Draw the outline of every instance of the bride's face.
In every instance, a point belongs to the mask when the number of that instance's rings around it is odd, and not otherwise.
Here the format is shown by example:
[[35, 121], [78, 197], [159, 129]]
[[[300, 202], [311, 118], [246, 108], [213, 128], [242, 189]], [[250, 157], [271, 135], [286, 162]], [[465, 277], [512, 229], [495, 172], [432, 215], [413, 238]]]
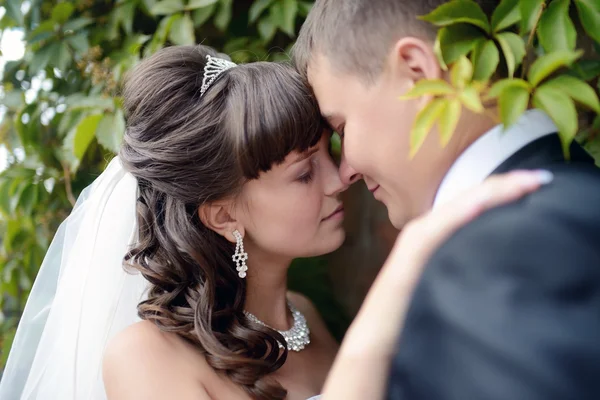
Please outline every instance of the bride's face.
[[237, 212], [239, 219], [244, 224], [246, 249], [250, 254], [252, 247], [271, 255], [292, 258], [316, 256], [333, 251], [342, 245], [345, 235], [342, 225], [344, 214], [339, 195], [348, 187], [340, 181], [337, 167], [330, 154], [330, 134], [325, 134], [316, 146], [312, 147], [306, 153], [293, 152], [286, 157], [284, 162], [261, 174], [259, 178], [246, 183], [242, 191]]

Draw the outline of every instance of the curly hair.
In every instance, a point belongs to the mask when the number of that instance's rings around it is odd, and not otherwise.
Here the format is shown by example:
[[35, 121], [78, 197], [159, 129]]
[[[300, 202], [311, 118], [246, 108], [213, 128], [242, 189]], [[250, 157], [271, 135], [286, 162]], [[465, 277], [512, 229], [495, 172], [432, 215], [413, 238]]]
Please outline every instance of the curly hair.
[[244, 388], [252, 398], [268, 400], [284, 399], [288, 391], [267, 376], [283, 366], [288, 351], [280, 351], [277, 344], [284, 339], [276, 332], [248, 321], [243, 313], [246, 288], [243, 280], [239, 279], [231, 258], [235, 247], [225, 238], [203, 225], [197, 213], [200, 205], [238, 194], [245, 182], [257, 178], [295, 150], [304, 151], [318, 142], [325, 128], [315, 98], [303, 79], [288, 64], [262, 63], [245, 64], [223, 72], [201, 98], [200, 92], [206, 55], [217, 56], [216, 51], [204, 46], [174, 46], [162, 50], [140, 63], [127, 77], [123, 93], [127, 127], [120, 155], [123, 165], [138, 179], [139, 193], [137, 218], [139, 227], [138, 242], [125, 258], [125, 265], [141, 272], [150, 283], [147, 299], [138, 305], [140, 318], [151, 321], [164, 331], [178, 334], [201, 350], [210, 366]]

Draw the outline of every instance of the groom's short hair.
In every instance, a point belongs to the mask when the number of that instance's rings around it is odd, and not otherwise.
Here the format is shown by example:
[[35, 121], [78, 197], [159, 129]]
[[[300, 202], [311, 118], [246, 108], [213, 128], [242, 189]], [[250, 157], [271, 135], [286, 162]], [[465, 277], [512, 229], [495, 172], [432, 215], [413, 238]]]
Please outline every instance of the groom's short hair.
[[[316, 54], [321, 54], [327, 57], [337, 69], [358, 75], [368, 80], [374, 79], [381, 71], [386, 56], [391, 46], [403, 36], [414, 36], [434, 41], [438, 30], [434, 25], [417, 19], [417, 17], [428, 13], [448, 1], [446, 0], [316, 0], [302, 28], [292, 53], [293, 61], [299, 71], [305, 75], [312, 57]], [[498, 0], [475, 0], [487, 13], [498, 4]]]

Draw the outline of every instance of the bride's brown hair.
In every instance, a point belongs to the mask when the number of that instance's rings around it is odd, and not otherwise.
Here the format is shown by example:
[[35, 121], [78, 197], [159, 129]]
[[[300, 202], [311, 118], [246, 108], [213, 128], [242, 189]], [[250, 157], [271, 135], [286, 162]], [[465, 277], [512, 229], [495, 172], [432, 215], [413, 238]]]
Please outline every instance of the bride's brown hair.
[[241, 65], [222, 73], [202, 97], [200, 92], [207, 55], [218, 56], [213, 50], [204, 46], [178, 46], [163, 49], [139, 64], [127, 77], [123, 92], [127, 126], [120, 157], [126, 169], [137, 178], [139, 189], [138, 210], [139, 240], [125, 258], [125, 264], [141, 272], [150, 283], [148, 298], [137, 307], [141, 318], [151, 321], [164, 331], [176, 333], [199, 348], [213, 368], [244, 388], [253, 399], [285, 399], [287, 390], [266, 376], [283, 366], [288, 352], [280, 352], [276, 341], [283, 339], [278, 333], [250, 322], [244, 317], [245, 281], [239, 278], [231, 257], [235, 248], [225, 238], [204, 226], [198, 215], [199, 205], [236, 195], [246, 181], [257, 178], [295, 150], [304, 151], [318, 142], [325, 128], [315, 99], [305, 82], [288, 64], [258, 63]]

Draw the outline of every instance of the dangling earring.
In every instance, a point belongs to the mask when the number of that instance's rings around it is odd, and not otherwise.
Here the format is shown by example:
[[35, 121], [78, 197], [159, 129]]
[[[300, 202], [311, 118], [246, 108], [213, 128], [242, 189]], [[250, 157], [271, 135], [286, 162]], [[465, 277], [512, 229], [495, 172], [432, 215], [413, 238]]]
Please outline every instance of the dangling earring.
[[241, 234], [238, 230], [233, 231], [233, 235], [236, 240], [236, 246], [234, 256], [233, 254], [232, 259], [236, 264], [236, 269], [238, 272], [238, 276], [243, 279], [247, 276], [246, 272], [248, 268], [246, 264], [246, 260], [248, 260], [248, 254], [244, 251], [243, 238]]

